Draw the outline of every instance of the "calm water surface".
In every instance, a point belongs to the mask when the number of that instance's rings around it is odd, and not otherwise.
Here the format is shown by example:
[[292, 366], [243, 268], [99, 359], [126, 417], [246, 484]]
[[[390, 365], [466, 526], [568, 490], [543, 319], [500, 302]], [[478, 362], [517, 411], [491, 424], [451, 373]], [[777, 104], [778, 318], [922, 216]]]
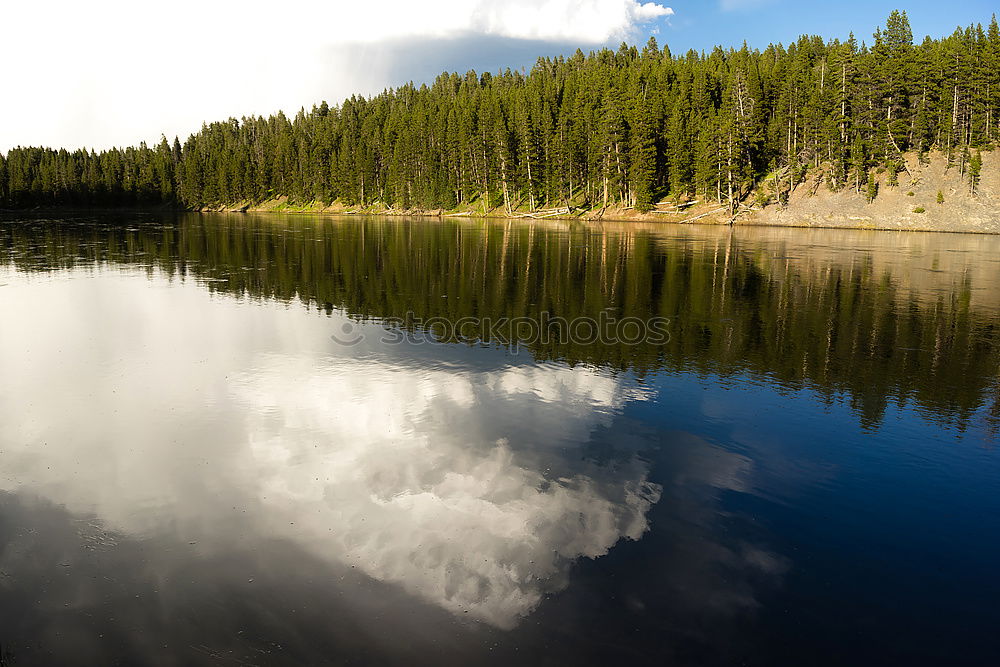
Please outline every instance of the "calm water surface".
[[[998, 664], [1000, 660], [1000, 238], [977, 236], [817, 230], [616, 226], [349, 218], [148, 215], [0, 220], [0, 662], [5, 665], [588, 664]], [[459, 341], [440, 328], [443, 321], [542, 317], [667, 319], [670, 339], [642, 342], [506, 339], [485, 327]]]

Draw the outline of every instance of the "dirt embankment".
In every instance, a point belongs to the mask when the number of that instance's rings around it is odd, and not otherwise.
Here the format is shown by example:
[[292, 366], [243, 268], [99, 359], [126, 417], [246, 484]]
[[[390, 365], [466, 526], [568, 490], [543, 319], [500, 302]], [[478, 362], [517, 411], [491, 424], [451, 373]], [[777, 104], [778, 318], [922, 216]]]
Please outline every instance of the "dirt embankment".
[[[833, 192], [826, 184], [826, 172], [822, 169], [811, 170], [802, 182], [794, 188], [785, 206], [753, 204], [738, 216], [734, 225], [750, 225], [992, 233], [1000, 234], [1000, 151], [982, 153], [982, 173], [975, 194], [971, 192], [968, 176], [955, 164], [949, 168], [944, 154], [933, 153], [927, 163], [921, 163], [915, 154], [906, 157], [907, 168], [898, 174], [896, 185], [888, 186], [886, 173], [877, 174], [878, 192], [874, 200], [869, 203], [867, 193], [848, 188]], [[626, 208], [575, 210], [570, 214], [532, 214], [527, 211], [515, 211], [513, 215], [506, 215], [503, 209], [484, 211], [478, 207], [457, 210], [387, 209], [377, 205], [365, 208], [346, 206], [337, 201], [329, 205], [318, 203], [294, 205], [281, 198], [254, 205], [238, 205], [201, 209], [205, 211], [259, 212], [426, 216], [433, 217], [463, 217], [572, 219], [590, 221], [655, 222], [695, 224], [730, 224], [729, 211], [714, 202], [695, 202], [680, 208], [666, 202], [657, 205], [657, 212], [642, 213]], [[752, 195], [747, 202], [758, 199]], [[939, 192], [944, 202], [939, 203]]]
[[[876, 198], [869, 204], [866, 193], [858, 193], [852, 187], [832, 193], [823, 181], [824, 175], [821, 171], [811, 174], [791, 194], [787, 207], [767, 206], [738, 223], [770, 225], [996, 233], [1000, 233], [1000, 152], [982, 153], [982, 173], [975, 194], [971, 192], [968, 174], [963, 175], [957, 163], [948, 169], [946, 156], [936, 153], [930, 156], [929, 163], [921, 165], [914, 154], [907, 156], [907, 171], [898, 173], [898, 185], [888, 186], [886, 173], [878, 174], [879, 186]], [[938, 192], [943, 196], [943, 203], [938, 203]]]

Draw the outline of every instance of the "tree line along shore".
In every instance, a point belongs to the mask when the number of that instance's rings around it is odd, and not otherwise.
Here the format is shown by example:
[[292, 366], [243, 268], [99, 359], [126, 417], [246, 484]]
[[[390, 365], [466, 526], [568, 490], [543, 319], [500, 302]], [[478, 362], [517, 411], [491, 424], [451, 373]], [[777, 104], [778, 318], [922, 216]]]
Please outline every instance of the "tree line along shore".
[[936, 205], [962, 191], [962, 198], [975, 203], [1000, 134], [1000, 35], [995, 14], [989, 24], [960, 28], [948, 37], [915, 43], [906, 13], [894, 11], [868, 42], [804, 36], [791, 44], [674, 55], [651, 38], [642, 50], [630, 45], [538, 61], [530, 72], [442, 74], [430, 86], [409, 84], [369, 98], [355, 96], [334, 107], [324, 102], [289, 117], [282, 113], [207, 124], [186, 139], [102, 151], [20, 147], [0, 156], [0, 208], [166, 206], [189, 209], [254, 208], [354, 211], [434, 211], [440, 214], [519, 215], [656, 216], [675, 221], [731, 221], [767, 208], [777, 217], [804, 191], [837, 194], [872, 204], [887, 190], [922, 182], [917, 172], [937, 159], [950, 179], [949, 192], [937, 192]]

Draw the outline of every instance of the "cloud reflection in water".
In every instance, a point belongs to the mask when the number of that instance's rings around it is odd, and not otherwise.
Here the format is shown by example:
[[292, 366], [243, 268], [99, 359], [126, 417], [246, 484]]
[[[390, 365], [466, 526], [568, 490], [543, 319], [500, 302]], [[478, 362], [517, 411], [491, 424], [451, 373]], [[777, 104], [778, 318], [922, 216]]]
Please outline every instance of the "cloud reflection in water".
[[453, 345], [409, 357], [399, 350], [336, 351], [301, 341], [326, 341], [325, 331], [342, 323], [301, 310], [213, 297], [197, 286], [111, 272], [72, 280], [21, 282], [6, 294], [14, 312], [28, 312], [31, 303], [48, 303], [46, 311], [4, 327], [0, 356], [7, 382], [0, 408], [6, 428], [0, 465], [0, 490], [36, 495], [130, 535], [183, 535], [197, 525], [204, 533], [225, 525], [230, 507], [249, 507], [261, 536], [289, 538], [321, 558], [348, 565], [456, 613], [510, 629], [549, 592], [563, 588], [574, 559], [601, 556], [622, 538], [638, 539], [648, 528], [646, 514], [662, 490], [648, 481], [649, 463], [626, 447], [601, 464], [582, 459], [580, 449], [595, 428], [609, 424], [626, 402], [648, 398], [619, 379], [580, 367], [507, 363], [501, 353], [490, 353], [490, 366], [455, 355]]
[[[253, 470], [249, 472], [275, 516], [295, 519], [276, 523], [313, 551], [357, 566], [376, 579], [398, 583], [408, 590], [456, 613], [465, 613], [507, 629], [536, 606], [546, 591], [564, 586], [570, 563], [577, 557], [600, 557], [621, 538], [637, 539], [647, 530], [646, 512], [659, 498], [661, 488], [647, 481], [648, 465], [634, 457], [590, 475], [575, 472], [564, 445], [588, 439], [589, 430], [607, 418], [630, 396], [616, 380], [582, 369], [559, 367], [511, 367], [491, 372], [421, 369], [373, 361], [338, 360], [316, 370], [303, 361], [275, 356], [236, 383], [235, 393], [247, 409]], [[492, 438], [499, 425], [468, 423], [506, 412], [521, 414], [521, 429], [549, 442], [533, 452], [522, 452], [506, 437]]]

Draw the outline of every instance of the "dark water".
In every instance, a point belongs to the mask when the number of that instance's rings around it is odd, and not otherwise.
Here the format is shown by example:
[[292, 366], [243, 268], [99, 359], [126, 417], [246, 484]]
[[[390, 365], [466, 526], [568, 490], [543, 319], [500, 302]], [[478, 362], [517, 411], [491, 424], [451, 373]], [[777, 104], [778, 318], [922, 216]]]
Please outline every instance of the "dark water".
[[[801, 230], [617, 226], [195, 215], [186, 216], [0, 221], [0, 640], [3, 665], [590, 664], [997, 664], [1000, 659], [1000, 238], [980, 236]], [[586, 340], [488, 324], [489, 322], [666, 321], [666, 338]]]

